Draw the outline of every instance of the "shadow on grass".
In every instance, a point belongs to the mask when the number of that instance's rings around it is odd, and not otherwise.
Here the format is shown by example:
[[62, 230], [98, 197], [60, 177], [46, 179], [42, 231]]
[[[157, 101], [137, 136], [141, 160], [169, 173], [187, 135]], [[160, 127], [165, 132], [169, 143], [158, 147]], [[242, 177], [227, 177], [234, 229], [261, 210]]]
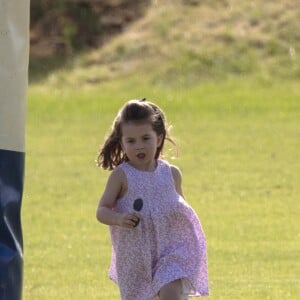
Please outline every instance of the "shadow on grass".
[[31, 55], [29, 59], [29, 84], [32, 83], [39, 83], [45, 80], [51, 73], [60, 69], [71, 69], [74, 59], [79, 53], [68, 56], [61, 56], [39, 57], [35, 57]]

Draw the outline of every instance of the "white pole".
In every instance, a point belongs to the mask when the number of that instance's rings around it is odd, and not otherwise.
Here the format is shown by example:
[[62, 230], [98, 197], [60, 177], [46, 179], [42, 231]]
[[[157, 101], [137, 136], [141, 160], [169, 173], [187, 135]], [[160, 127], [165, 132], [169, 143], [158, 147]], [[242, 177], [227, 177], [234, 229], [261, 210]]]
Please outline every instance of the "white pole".
[[28, 77], [29, 29], [29, 9], [30, 5], [29, 0], [0, 0], [0, 300], [22, 300], [23, 254], [23, 246], [22, 239], [21, 220], [20, 216], [23, 186], [25, 147], [25, 126], [26, 104], [26, 93]]

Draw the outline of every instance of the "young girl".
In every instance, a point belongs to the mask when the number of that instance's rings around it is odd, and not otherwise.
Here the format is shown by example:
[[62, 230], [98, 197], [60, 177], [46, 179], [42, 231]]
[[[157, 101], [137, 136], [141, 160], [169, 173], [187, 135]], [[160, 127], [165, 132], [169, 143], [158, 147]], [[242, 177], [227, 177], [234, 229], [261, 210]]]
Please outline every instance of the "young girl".
[[202, 228], [194, 210], [188, 205], [183, 196], [181, 185], [181, 174], [178, 168], [163, 160], [159, 159], [165, 142], [168, 138], [164, 114], [160, 108], [154, 104], [144, 100], [132, 100], [126, 103], [120, 111], [114, 121], [111, 133], [107, 138], [100, 152], [98, 159], [98, 165], [105, 169], [112, 170], [97, 210], [97, 219], [102, 223], [110, 225], [110, 229], [112, 244], [112, 257], [110, 269], [110, 278], [118, 284], [122, 300], [182, 300], [191, 297], [208, 296], [206, 241]]

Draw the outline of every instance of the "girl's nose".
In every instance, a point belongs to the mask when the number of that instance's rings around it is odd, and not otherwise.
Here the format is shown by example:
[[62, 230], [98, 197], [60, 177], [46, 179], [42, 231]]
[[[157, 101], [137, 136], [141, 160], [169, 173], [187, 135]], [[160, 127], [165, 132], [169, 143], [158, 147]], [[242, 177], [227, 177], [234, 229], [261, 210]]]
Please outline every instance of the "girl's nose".
[[141, 143], [137, 143], [136, 146], [136, 150], [139, 150], [144, 149], [144, 145], [140, 142]]

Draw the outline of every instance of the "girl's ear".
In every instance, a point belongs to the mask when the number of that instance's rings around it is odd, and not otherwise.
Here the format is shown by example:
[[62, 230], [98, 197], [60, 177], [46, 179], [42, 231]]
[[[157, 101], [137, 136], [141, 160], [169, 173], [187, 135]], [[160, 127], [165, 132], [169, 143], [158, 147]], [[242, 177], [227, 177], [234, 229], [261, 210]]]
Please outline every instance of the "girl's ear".
[[163, 134], [161, 134], [157, 136], [157, 147], [160, 147], [162, 145], [163, 139]]

